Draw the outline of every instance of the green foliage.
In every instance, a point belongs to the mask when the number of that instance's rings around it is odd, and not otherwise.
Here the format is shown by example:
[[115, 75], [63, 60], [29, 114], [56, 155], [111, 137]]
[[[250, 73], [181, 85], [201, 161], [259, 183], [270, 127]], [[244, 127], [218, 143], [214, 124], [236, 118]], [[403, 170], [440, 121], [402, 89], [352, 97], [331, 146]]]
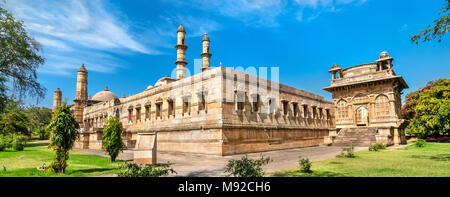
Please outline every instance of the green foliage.
[[309, 173], [313, 172], [311, 170], [312, 163], [311, 165], [311, 163], [309, 159], [310, 158], [305, 158], [299, 157], [299, 164], [302, 172]]
[[25, 145], [25, 141], [26, 141], [24, 136], [19, 134], [15, 134], [14, 136], [13, 134], [13, 138], [11, 143], [10, 143], [12, 148], [16, 151], [22, 151], [24, 149]]
[[119, 153], [123, 151], [124, 147], [124, 144], [121, 137], [123, 129], [122, 123], [121, 123], [119, 119], [115, 117], [111, 117], [107, 122], [107, 126], [103, 129], [103, 144], [102, 148], [109, 154], [111, 163], [112, 162], [114, 162]]
[[261, 153], [260, 157], [261, 158], [256, 160], [252, 159], [249, 159], [245, 154], [241, 159], [237, 160], [233, 159], [229, 161], [228, 162], [227, 167], [226, 165], [225, 173], [229, 173], [230, 176], [239, 177], [262, 177], [264, 174], [264, 170], [263, 172], [262, 166], [267, 164], [271, 161], [269, 157], [264, 157]]
[[414, 142], [414, 144], [415, 146], [421, 148], [425, 146], [426, 144], [426, 140], [422, 139], [420, 139]]
[[354, 150], [354, 146], [349, 146], [351, 147], [344, 147], [342, 148], [342, 152], [338, 155], [336, 156], [339, 157], [353, 158], [355, 157]]
[[426, 87], [406, 95], [406, 102], [402, 109], [402, 113], [403, 117], [410, 121], [407, 131], [410, 134], [416, 135], [421, 138], [424, 138], [429, 135], [441, 135], [450, 132], [449, 128], [450, 116], [449, 117], [450, 109], [449, 105], [450, 93], [450, 79], [439, 79], [439, 80], [428, 82]]
[[17, 20], [7, 11], [0, 7], [0, 78], [5, 79], [11, 79], [12, 85], [15, 91], [18, 92], [20, 97], [24, 96], [26, 94], [39, 99], [44, 97], [46, 92], [45, 88], [40, 85], [37, 80], [37, 71], [40, 65], [44, 64], [44, 59], [37, 54], [41, 48], [39, 43], [29, 36], [23, 26], [23, 21]]
[[1, 114], [0, 118], [0, 134], [7, 136], [5, 135], [7, 135], [11, 136], [15, 134], [20, 134], [28, 136], [32, 135], [31, 134], [30, 130], [28, 128], [29, 123], [29, 119], [27, 115], [24, 111], [19, 101], [15, 101], [12, 97], [10, 100], [9, 98], [3, 114]]
[[369, 146], [369, 151], [376, 151], [384, 149], [386, 149], [386, 145], [383, 143], [376, 143]]
[[136, 163], [128, 162], [123, 163], [125, 164], [120, 165], [119, 170], [118, 176], [121, 177], [157, 177], [166, 176], [170, 174], [177, 173], [170, 167], [172, 163], [167, 163], [156, 165], [145, 165], [145, 166], [134, 164]]
[[50, 123], [51, 119], [52, 111], [50, 108], [42, 107], [36, 107], [32, 106], [24, 110], [26, 114], [27, 114], [29, 118], [28, 129], [35, 135], [39, 136], [39, 139], [43, 140], [44, 139], [48, 139], [49, 135], [49, 132], [45, 130], [45, 127]]
[[50, 131], [50, 143], [48, 147], [55, 151], [55, 156], [51, 165], [49, 166], [57, 173], [64, 173], [65, 169], [67, 166], [67, 161], [69, 158], [69, 152], [72, 148], [76, 140], [79, 136], [78, 129], [79, 129], [79, 125], [75, 120], [72, 115], [70, 108], [67, 104], [67, 98], [54, 114], [54, 118], [49, 124], [46, 129]]
[[450, 28], [450, 0], [446, 0], [446, 6], [440, 10], [441, 12], [439, 13], [440, 17], [438, 19], [434, 20], [434, 25], [428, 25], [428, 27], [424, 30], [418, 34], [413, 36], [410, 42], [418, 44], [421, 38], [423, 43], [424, 42], [433, 40], [437, 38], [439, 43], [440, 41], [441, 43], [442, 38], [445, 34], [449, 32]]

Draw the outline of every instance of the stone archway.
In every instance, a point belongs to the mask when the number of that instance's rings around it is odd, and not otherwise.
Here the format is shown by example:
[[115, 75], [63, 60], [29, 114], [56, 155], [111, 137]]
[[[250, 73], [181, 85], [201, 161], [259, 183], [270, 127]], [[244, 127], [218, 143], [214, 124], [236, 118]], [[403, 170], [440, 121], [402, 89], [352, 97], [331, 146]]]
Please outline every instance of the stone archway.
[[361, 107], [357, 108], [355, 116], [355, 121], [357, 126], [367, 126], [368, 124], [368, 111], [366, 106], [359, 106]]

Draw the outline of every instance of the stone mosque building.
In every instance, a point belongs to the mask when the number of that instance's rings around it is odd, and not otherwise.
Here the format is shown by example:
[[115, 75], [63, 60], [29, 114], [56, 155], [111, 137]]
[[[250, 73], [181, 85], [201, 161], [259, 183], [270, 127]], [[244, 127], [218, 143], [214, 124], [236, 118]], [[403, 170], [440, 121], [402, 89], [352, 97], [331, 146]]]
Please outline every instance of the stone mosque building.
[[[80, 138], [75, 145], [79, 148], [88, 149], [102, 149], [102, 131], [110, 117], [118, 117], [124, 126], [123, 139], [127, 148], [137, 151], [146, 149], [151, 146], [159, 151], [182, 152], [208, 154], [223, 156], [236, 154], [323, 145], [328, 144], [345, 145], [349, 143], [354, 145], [379, 142], [390, 144], [404, 143], [403, 123], [400, 114], [401, 90], [408, 87], [401, 76], [396, 76], [392, 68], [393, 59], [384, 51], [375, 63], [365, 64], [344, 69], [335, 64], [330, 71], [333, 76], [330, 87], [323, 88], [333, 94], [333, 102], [327, 101], [321, 96], [221, 66], [210, 68], [210, 40], [206, 33], [202, 41], [203, 49], [200, 55], [202, 59], [202, 72], [189, 77], [185, 76], [187, 63], [185, 55], [188, 48], [185, 44], [185, 29], [181, 24], [177, 31], [176, 79], [166, 76], [162, 78], [142, 92], [128, 97], [118, 97], [107, 88], [95, 94], [92, 98], [88, 98], [88, 72], [83, 64], [77, 72], [76, 94], [72, 108], [74, 117], [80, 125]], [[54, 111], [61, 103], [61, 92], [58, 88], [54, 94]], [[140, 156], [135, 153], [135, 159]]]

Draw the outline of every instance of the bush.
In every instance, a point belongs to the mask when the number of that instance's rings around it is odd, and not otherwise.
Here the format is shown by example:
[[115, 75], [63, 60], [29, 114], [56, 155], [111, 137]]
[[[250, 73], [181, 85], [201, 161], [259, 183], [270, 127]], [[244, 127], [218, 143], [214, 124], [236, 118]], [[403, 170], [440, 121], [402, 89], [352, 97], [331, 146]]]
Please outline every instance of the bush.
[[157, 165], [140, 165], [130, 162], [125, 162], [124, 164], [120, 165], [119, 170], [118, 176], [121, 177], [155, 177], [166, 176], [170, 174], [176, 173], [171, 167], [170, 163], [161, 164]]
[[349, 146], [351, 147], [344, 147], [343, 146], [342, 151], [339, 156], [338, 154], [337, 157], [342, 157], [353, 158], [355, 157], [354, 150], [354, 146]]
[[376, 143], [369, 146], [369, 151], [376, 151], [384, 149], [386, 149], [386, 145], [383, 143]]
[[17, 140], [14, 140], [12, 144], [12, 148], [16, 151], [21, 151], [23, 150], [25, 146], [25, 142]]
[[25, 145], [25, 140], [24, 136], [20, 135], [14, 135], [11, 145], [12, 148], [16, 151], [22, 151], [24, 149]]
[[6, 147], [7, 149], [7, 144], [1, 141], [0, 142], [0, 151], [3, 151]]
[[311, 165], [311, 163], [309, 159], [310, 158], [305, 158], [299, 157], [299, 164], [302, 172], [309, 173], [313, 172], [311, 170], [312, 163]]
[[426, 143], [427, 142], [423, 139], [420, 139], [414, 142], [414, 143], [416, 147], [424, 147]]
[[230, 176], [239, 177], [261, 177], [265, 174], [262, 168], [263, 165], [267, 164], [271, 161], [269, 157], [264, 157], [261, 153], [260, 157], [261, 158], [256, 160], [252, 159], [249, 159], [245, 154], [241, 159], [237, 160], [233, 159], [229, 161], [224, 172], [229, 174]]

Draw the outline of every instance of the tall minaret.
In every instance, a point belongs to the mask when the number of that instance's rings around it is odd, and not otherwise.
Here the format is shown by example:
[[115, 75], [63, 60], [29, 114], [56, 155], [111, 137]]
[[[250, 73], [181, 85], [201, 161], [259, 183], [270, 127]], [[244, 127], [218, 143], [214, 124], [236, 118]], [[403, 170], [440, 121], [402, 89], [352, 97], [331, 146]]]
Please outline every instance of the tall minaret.
[[88, 73], [86, 69], [83, 64], [79, 69], [77, 72], [77, 79], [76, 94], [74, 102], [75, 102], [74, 107], [74, 117], [75, 119], [80, 125], [81, 126], [83, 122], [83, 111], [85, 106], [87, 106], [88, 97], [87, 90], [87, 75]]
[[54, 91], [53, 104], [53, 108], [52, 112], [55, 113], [57, 111], [58, 107], [62, 106], [61, 105], [61, 101], [62, 93], [60, 89], [58, 88]]
[[210, 68], [210, 58], [212, 55], [209, 50], [210, 46], [210, 42], [209, 38], [206, 33], [205, 34], [202, 41], [203, 48], [201, 56], [202, 56], [202, 61], [203, 65], [202, 67], [202, 71], [204, 71]]
[[177, 50], [177, 59], [175, 63], [177, 67], [176, 66], [177, 79], [181, 79], [185, 77], [186, 73], [186, 68], [185, 68], [187, 64], [186, 57], [186, 51], [188, 47], [185, 44], [185, 33], [186, 33], [184, 28], [180, 23], [180, 25], [177, 31], [177, 44], [175, 47]]

